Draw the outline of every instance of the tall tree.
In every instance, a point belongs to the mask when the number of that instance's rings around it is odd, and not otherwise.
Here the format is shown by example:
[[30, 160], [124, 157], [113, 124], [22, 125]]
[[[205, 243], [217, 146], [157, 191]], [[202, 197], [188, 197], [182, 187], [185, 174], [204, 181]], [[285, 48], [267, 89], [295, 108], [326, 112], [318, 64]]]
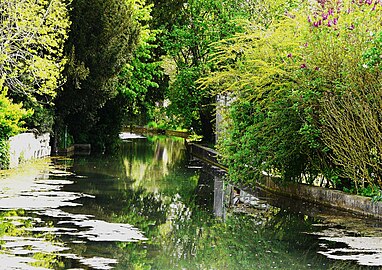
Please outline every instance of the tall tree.
[[156, 35], [157, 31], [150, 28], [149, 23], [151, 19], [150, 13], [152, 9], [152, 5], [146, 5], [145, 0], [136, 0], [133, 18], [139, 24], [140, 30], [140, 34], [138, 38], [137, 47], [132, 54], [132, 59], [128, 63], [124, 64], [117, 77], [117, 94], [111, 99], [107, 101], [105, 105], [99, 112], [100, 119], [99, 121], [100, 125], [97, 125], [97, 138], [110, 147], [107, 148], [112, 149], [124, 124], [129, 123], [145, 124], [152, 118], [156, 100], [163, 100], [161, 93], [158, 89], [159, 86], [157, 82], [163, 74], [160, 68], [160, 63], [153, 55], [153, 51], [156, 47]]
[[157, 101], [163, 100], [163, 91], [159, 90], [163, 74], [160, 65], [160, 60], [156, 57], [155, 53], [158, 48], [157, 39], [158, 30], [153, 29], [151, 15], [153, 4], [146, 5], [145, 0], [135, 2], [139, 7], [140, 12], [136, 13], [136, 19], [141, 25], [141, 34], [139, 38], [138, 47], [134, 52], [132, 61], [124, 66], [118, 76], [118, 93], [126, 99], [126, 114], [125, 119], [127, 123], [141, 124], [145, 124], [153, 118], [153, 112]]
[[71, 31], [66, 47], [67, 54], [71, 56], [67, 71], [68, 80], [58, 98], [57, 103], [57, 130], [63, 129], [63, 125], [67, 125], [69, 132], [73, 135], [76, 142], [97, 142], [97, 138], [91, 134], [96, 133], [99, 122], [99, 110], [112, 98], [117, 94], [117, 77], [125, 63], [131, 59], [132, 53], [136, 47], [140, 31], [140, 26], [134, 17], [135, 1], [129, 0], [120, 1], [114, 0], [79, 0], [73, 2], [70, 16], [72, 21]]

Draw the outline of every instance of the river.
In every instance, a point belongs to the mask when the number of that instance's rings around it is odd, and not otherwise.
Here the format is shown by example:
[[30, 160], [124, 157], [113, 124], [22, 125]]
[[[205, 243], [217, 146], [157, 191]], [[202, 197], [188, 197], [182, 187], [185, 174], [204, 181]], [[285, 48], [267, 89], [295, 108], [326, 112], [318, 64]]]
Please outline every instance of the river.
[[0, 269], [220, 269], [379, 269], [382, 265], [382, 222], [351, 215], [294, 200], [281, 198], [261, 191], [246, 192], [232, 187], [213, 170], [188, 157], [183, 139], [164, 137], [133, 138], [126, 136], [122, 142], [120, 150], [112, 155], [77, 155], [73, 157], [54, 157], [29, 163], [14, 171], [3, 173], [0, 183]]

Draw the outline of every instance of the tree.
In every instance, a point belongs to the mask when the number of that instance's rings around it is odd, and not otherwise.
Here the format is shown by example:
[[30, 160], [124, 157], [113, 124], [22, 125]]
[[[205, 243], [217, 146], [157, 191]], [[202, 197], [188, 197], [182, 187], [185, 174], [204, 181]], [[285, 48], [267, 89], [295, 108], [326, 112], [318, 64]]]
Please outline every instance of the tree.
[[140, 33], [137, 43], [137, 48], [132, 52], [131, 61], [123, 65], [116, 79], [116, 95], [110, 99], [106, 101], [105, 105], [98, 111], [99, 120], [93, 133], [101, 144], [104, 144], [109, 151], [114, 149], [118, 142], [118, 136], [127, 121], [139, 121], [139, 117], [146, 118], [152, 118], [152, 111], [156, 101], [158, 84], [153, 80], [161, 76], [160, 63], [152, 59], [152, 49], [156, 47], [155, 42], [155, 37], [156, 31], [149, 28], [148, 24], [151, 19], [150, 12], [153, 5], [146, 5], [145, 0], [135, 1], [134, 6], [133, 20], [139, 25]]
[[67, 124], [69, 132], [74, 136], [74, 140], [79, 143], [90, 142], [95, 145], [103, 145], [97, 141], [97, 125], [100, 124], [98, 112], [106, 103], [117, 94], [117, 77], [124, 65], [130, 61], [138, 42], [140, 31], [140, 25], [135, 19], [135, 1], [128, 0], [124, 1], [109, 0], [105, 1], [97, 0], [86, 1], [80, 0], [73, 3], [70, 15], [72, 22], [70, 34], [66, 47], [67, 54], [71, 56], [71, 65], [66, 70], [68, 80], [58, 98], [56, 112], [57, 117], [56, 130], [62, 130]]
[[166, 97], [170, 100], [169, 115], [174, 115], [178, 125], [182, 125], [186, 128], [190, 129], [191, 127], [196, 131], [203, 134], [206, 141], [213, 141], [213, 109], [214, 97], [204, 90], [199, 88], [197, 81], [207, 69], [207, 60], [213, 51], [211, 49], [211, 44], [219, 40], [230, 36], [241, 29], [234, 20], [241, 18], [248, 18], [250, 14], [248, 5], [251, 1], [243, 3], [232, 0], [221, 1], [211, 0], [190, 0], [177, 4], [170, 14], [170, 19], [171, 23], [163, 24], [162, 30], [161, 41], [166, 52], [165, 70], [175, 70], [171, 75], [172, 79]]
[[150, 26], [152, 19], [151, 14], [153, 5], [146, 5], [145, 1], [141, 1], [139, 11], [136, 16], [136, 20], [141, 24], [141, 34], [139, 38], [137, 49], [134, 52], [131, 62], [124, 65], [118, 76], [118, 84], [117, 89], [119, 98], [124, 99], [125, 103], [124, 107], [126, 112], [124, 122], [144, 125], [153, 119], [155, 104], [158, 101], [163, 100], [163, 92], [159, 89], [161, 81], [164, 75], [160, 66], [160, 62], [155, 55], [155, 51], [158, 47], [157, 42], [157, 35], [159, 31]]
[[[42, 111], [51, 106], [59, 88], [63, 81], [62, 71], [66, 62], [63, 51], [63, 46], [67, 37], [67, 33], [70, 23], [68, 16], [67, 2], [62, 0], [50, 1], [11, 0], [0, 2], [0, 76], [4, 81], [4, 85], [8, 90], [8, 94], [16, 102], [23, 102], [24, 106]], [[30, 128], [37, 127], [41, 132], [50, 129], [32, 122], [28, 122]]]

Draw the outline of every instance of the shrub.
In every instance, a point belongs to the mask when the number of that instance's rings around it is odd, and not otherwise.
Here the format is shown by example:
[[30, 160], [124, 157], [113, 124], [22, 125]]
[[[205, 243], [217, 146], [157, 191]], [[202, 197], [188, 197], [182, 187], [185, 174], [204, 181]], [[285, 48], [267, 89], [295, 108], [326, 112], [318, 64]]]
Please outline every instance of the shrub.
[[216, 44], [216, 53], [211, 61], [214, 68], [200, 83], [206, 88], [213, 88], [215, 93], [227, 95], [231, 98], [229, 109], [224, 123], [226, 131], [219, 143], [219, 148], [234, 180], [242, 182], [253, 182], [255, 177], [261, 175], [264, 171], [282, 176], [284, 180], [312, 182], [319, 177], [328, 181], [334, 186], [338, 187], [355, 185], [356, 191], [359, 187], [381, 185], [381, 163], [382, 153], [380, 137], [382, 116], [380, 112], [382, 95], [380, 85], [382, 45], [382, 35], [375, 35], [380, 31], [382, 16], [382, 4], [378, 1], [348, 1], [311, 1], [284, 12], [286, 16], [274, 20], [268, 25], [249, 23], [246, 32]]
[[11, 100], [7, 98], [7, 88], [3, 86], [3, 80], [0, 80], [0, 169], [8, 168], [9, 162], [9, 146], [8, 139], [13, 136], [25, 130], [22, 126], [24, 122], [22, 120], [34, 113], [30, 110], [26, 110], [22, 108], [22, 104], [13, 104]]

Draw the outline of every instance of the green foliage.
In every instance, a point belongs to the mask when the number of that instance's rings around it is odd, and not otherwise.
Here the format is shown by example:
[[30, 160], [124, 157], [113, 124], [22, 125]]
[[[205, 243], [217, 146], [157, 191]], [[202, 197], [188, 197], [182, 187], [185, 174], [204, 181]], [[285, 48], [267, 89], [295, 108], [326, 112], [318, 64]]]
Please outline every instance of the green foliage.
[[[118, 92], [118, 75], [122, 69], [131, 59], [138, 43], [141, 27], [138, 21], [141, 15], [140, 2], [132, 1], [122, 1], [110, 0], [106, 1], [96, 0], [89, 1], [73, 1], [70, 15], [72, 22], [70, 34], [66, 47], [67, 54], [71, 56], [70, 65], [66, 71], [68, 79], [57, 100], [56, 116], [57, 116], [56, 127], [59, 131], [66, 124], [68, 125], [69, 133], [73, 135], [75, 141], [79, 143], [92, 143], [96, 146], [105, 144], [105, 137], [116, 137], [115, 126], [105, 127], [106, 123], [110, 123], [115, 114], [105, 115], [111, 105], [106, 105], [107, 101], [120, 105], [116, 100]], [[124, 113], [123, 108], [118, 108], [118, 112]]]
[[9, 168], [10, 158], [9, 148], [9, 144], [8, 140], [1, 139], [0, 142], [0, 170], [6, 169]]
[[[234, 180], [242, 182], [253, 183], [254, 179], [265, 172], [281, 176], [286, 180], [312, 182], [319, 177], [326, 179], [321, 183], [329, 183], [338, 188], [349, 187], [354, 182], [356, 189], [370, 185], [381, 185], [380, 154], [380, 119], [381, 95], [379, 86], [380, 74], [381, 37], [374, 34], [380, 32], [381, 6], [377, 3], [362, 2], [358, 4], [351, 1], [339, 2], [334, 1], [299, 3], [295, 1], [284, 5], [276, 6], [274, 12], [266, 15], [274, 18], [267, 23], [255, 20], [247, 24], [245, 33], [221, 41], [215, 45], [216, 52], [211, 59], [212, 71], [199, 81], [204, 89], [212, 89], [214, 93], [230, 97], [229, 105], [230, 110], [222, 113], [225, 130], [219, 143], [219, 148]], [[282, 10], [286, 16], [280, 16]]]
[[156, 38], [156, 31], [150, 30], [148, 25], [151, 18], [150, 14], [152, 6], [145, 4], [145, 1], [135, 1], [131, 3], [133, 8], [132, 18], [140, 32], [136, 38], [137, 46], [131, 53], [131, 61], [124, 63], [116, 77], [115, 89], [116, 95], [109, 99], [98, 112], [98, 121], [94, 128], [92, 129], [90, 139], [97, 148], [113, 148], [118, 145], [118, 135], [122, 129], [123, 124], [129, 121], [134, 122], [140, 114], [145, 115], [150, 119], [156, 99], [155, 91], [159, 87], [154, 78], [161, 76], [158, 62], [152, 59], [152, 50], [157, 46], [154, 45]]
[[238, 31], [243, 30], [237, 20], [250, 17], [251, 1], [243, 3], [232, 0], [216, 1], [218, 0], [188, 0], [181, 4], [174, 6], [174, 13], [171, 13], [171, 24], [163, 24], [161, 39], [166, 55], [163, 66], [170, 77], [170, 85], [166, 96], [171, 103], [167, 110], [170, 117], [177, 125], [183, 124], [185, 128], [191, 129], [204, 136], [205, 140], [209, 141], [213, 141], [213, 109], [212, 105], [215, 101], [208, 91], [198, 87], [197, 81], [207, 68], [207, 60], [213, 51], [212, 50], [211, 44], [223, 38], [229, 37]]
[[216, 93], [222, 94], [229, 93], [231, 98], [228, 129], [226, 138], [220, 141], [219, 149], [223, 155], [225, 163], [229, 166], [231, 176], [234, 181], [245, 182], [249, 183], [265, 171], [272, 174], [280, 175], [289, 180], [300, 181], [303, 172], [313, 175], [317, 173], [313, 168], [310, 157], [312, 153], [308, 137], [312, 135], [308, 123], [304, 122], [305, 106], [306, 101], [299, 90], [300, 81], [295, 71], [300, 72], [300, 59], [303, 37], [300, 32], [302, 16], [293, 18], [287, 17], [280, 21], [268, 25], [266, 29], [249, 24], [246, 32], [221, 42], [216, 45], [217, 52], [212, 59], [213, 63], [217, 68], [206, 77], [201, 80], [203, 87], [216, 89]]
[[23, 130], [22, 125], [22, 118], [33, 113], [30, 111], [26, 111], [22, 108], [22, 104], [13, 104], [11, 100], [6, 97], [7, 93], [6, 88], [3, 87], [4, 80], [0, 80], [0, 89], [1, 93], [0, 98], [0, 169], [6, 169], [9, 167], [10, 157], [9, 148], [9, 144], [8, 140], [11, 136], [15, 135]]
[[198, 142], [202, 141], [203, 137], [200, 135], [198, 135], [194, 133], [190, 135], [187, 139], [188, 142]]
[[33, 114], [33, 111], [29, 110], [22, 109], [22, 104], [14, 104], [11, 99], [7, 98], [7, 88], [3, 86], [1, 79], [0, 81], [0, 136], [0, 140], [6, 140], [15, 135], [25, 130], [22, 126], [24, 124], [23, 120]]
[[53, 129], [52, 128], [54, 124], [54, 107], [52, 106], [44, 105], [38, 102], [28, 101], [27, 101], [23, 103], [23, 104], [25, 108], [29, 108], [29, 110], [33, 110], [33, 114], [32, 116], [25, 119], [25, 125], [29, 128], [27, 129], [32, 130], [36, 133], [52, 133]]
[[127, 110], [126, 121], [131, 124], [142, 124], [149, 120], [153, 119], [155, 104], [158, 100], [163, 100], [163, 93], [158, 89], [159, 85], [157, 81], [164, 75], [160, 67], [160, 62], [154, 56], [154, 51], [157, 47], [156, 43], [157, 41], [156, 36], [159, 31], [148, 28], [151, 22], [151, 18], [150, 14], [152, 5], [146, 5], [144, 0], [139, 3], [139, 11], [136, 16], [137, 21], [141, 24], [141, 32], [137, 49], [134, 51], [132, 61], [124, 66], [118, 76], [118, 92], [125, 96], [127, 102], [125, 106]]
[[343, 191], [353, 194], [358, 194], [366, 197], [370, 197], [373, 203], [374, 202], [382, 201], [382, 191], [380, 187], [378, 186], [373, 185], [369, 185], [369, 186], [357, 189], [355, 187], [353, 183], [353, 187], [349, 188], [344, 188]]
[[372, 196], [372, 202], [377, 202], [382, 201], [382, 192], [380, 189], [379, 192], [375, 195]]
[[7, 139], [12, 136], [17, 134], [26, 129], [22, 127], [23, 123], [22, 119], [31, 115], [33, 111], [27, 111], [22, 108], [22, 104], [13, 104], [10, 99], [6, 98], [6, 93], [4, 90], [0, 97], [0, 139]]
[[146, 127], [149, 128], [157, 128], [158, 126], [159, 125], [155, 122], [153, 121], [149, 121], [151, 122], [147, 123]]
[[49, 100], [55, 97], [57, 89], [62, 82], [63, 78], [61, 73], [65, 63], [65, 59], [63, 53], [63, 45], [67, 36], [67, 31], [70, 25], [67, 8], [67, 3], [63, 1], [47, 1], [11, 0], [0, 2], [0, 8], [1, 12], [0, 23], [0, 74], [5, 77], [5, 84], [9, 89], [10, 93], [20, 96], [27, 96], [30, 98], [38, 98], [42, 96]]
[[22, 104], [14, 104], [7, 96], [7, 88], [2, 86], [4, 81], [0, 80], [0, 92], [1, 90], [0, 99], [0, 169], [4, 169], [8, 168], [10, 159], [9, 146], [8, 139], [12, 136], [16, 135], [26, 129], [23, 126], [24, 120], [32, 115], [34, 111], [22, 109]]
[[8, 90], [9, 97], [13, 99], [15, 103], [23, 103], [25, 108], [37, 112], [25, 122], [30, 129], [35, 128], [40, 132], [45, 132], [51, 130], [52, 120], [51, 106], [60, 86], [64, 83], [63, 69], [66, 63], [66, 59], [64, 55], [64, 45], [70, 25], [68, 10], [69, 1], [60, 0], [56, 1], [48, 1], [12, 0], [0, 2], [0, 75], [4, 81], [4, 85]]
[[206, 93], [201, 93], [197, 88], [196, 81], [199, 77], [200, 72], [198, 67], [189, 68], [180, 70], [175, 80], [170, 87], [168, 91], [168, 96], [171, 97], [171, 103], [167, 111], [170, 115], [172, 114], [177, 115], [181, 114], [180, 118], [176, 118], [175, 124], [184, 126], [189, 129], [193, 127], [193, 128], [197, 128], [200, 133], [200, 122], [199, 124], [200, 116], [199, 111], [203, 96]]
[[368, 68], [372, 69], [377, 72], [382, 70], [382, 60], [381, 56], [382, 48], [382, 32], [379, 32], [372, 36], [375, 37], [368, 42], [370, 47], [363, 53], [363, 58], [365, 62], [363, 66], [364, 68]]
[[321, 112], [322, 116], [321, 122], [322, 140], [331, 152], [331, 160], [341, 168], [340, 176], [351, 180], [357, 193], [361, 191], [368, 186], [381, 186], [382, 167], [381, 156], [382, 152], [380, 134], [382, 127], [380, 123], [381, 115], [379, 109], [382, 104], [381, 96], [382, 92], [379, 84], [381, 72], [376, 54], [380, 55], [381, 51], [380, 39], [380, 27], [379, 23], [382, 18], [382, 8], [379, 4], [371, 5], [365, 3], [358, 5], [351, 4], [351, 12], [337, 12], [338, 19], [337, 30], [335, 31], [327, 27], [320, 30], [316, 28], [313, 36], [312, 45], [321, 49], [311, 49], [310, 58], [319, 69], [322, 83], [321, 88], [325, 91], [322, 100]]

